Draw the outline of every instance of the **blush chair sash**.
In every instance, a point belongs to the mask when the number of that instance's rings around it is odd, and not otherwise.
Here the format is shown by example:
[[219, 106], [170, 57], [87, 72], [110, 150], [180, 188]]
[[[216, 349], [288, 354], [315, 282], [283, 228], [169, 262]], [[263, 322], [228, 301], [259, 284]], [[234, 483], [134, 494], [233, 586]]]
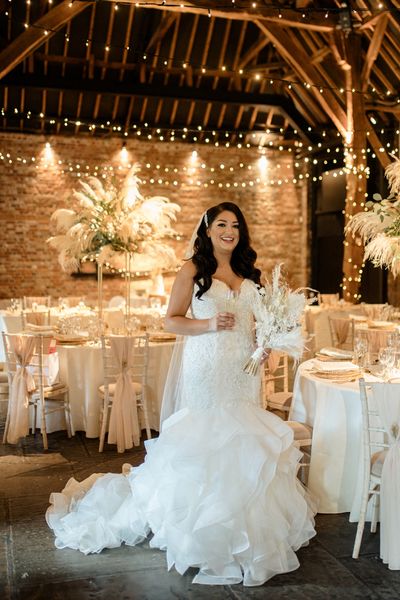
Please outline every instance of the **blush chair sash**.
[[29, 399], [30, 395], [35, 389], [35, 382], [32, 375], [27, 368], [33, 355], [35, 348], [35, 339], [32, 337], [19, 336], [14, 338], [9, 338], [9, 342], [17, 364], [17, 368], [12, 381], [10, 396], [10, 416], [9, 427], [7, 435], [7, 442], [11, 444], [17, 443], [19, 438], [23, 437], [29, 433]]
[[117, 451], [122, 452], [140, 443], [140, 429], [138, 419], [136, 395], [131, 376], [131, 370], [134, 365], [134, 348], [130, 338], [120, 338], [116, 337], [111, 339], [111, 350], [117, 373], [115, 387], [111, 409], [108, 438], [108, 444], [117, 444]]

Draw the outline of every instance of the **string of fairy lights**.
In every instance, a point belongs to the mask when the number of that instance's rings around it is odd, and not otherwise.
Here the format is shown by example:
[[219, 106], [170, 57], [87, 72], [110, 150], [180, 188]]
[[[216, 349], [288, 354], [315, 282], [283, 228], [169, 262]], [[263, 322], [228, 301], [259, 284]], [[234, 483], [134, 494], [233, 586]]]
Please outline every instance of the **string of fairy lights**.
[[[305, 155], [319, 152], [324, 148], [326, 153], [344, 151], [341, 144], [335, 148], [326, 147], [327, 132], [322, 130], [321, 137], [325, 140], [312, 144], [299, 138], [284, 139], [284, 128], [252, 131], [236, 130], [219, 130], [207, 129], [201, 126], [165, 128], [152, 125], [147, 122], [140, 124], [134, 123], [127, 129], [118, 122], [108, 120], [97, 124], [80, 118], [46, 116], [43, 112], [35, 114], [30, 111], [23, 112], [16, 108], [8, 110], [3, 107], [0, 111], [0, 115], [5, 119], [13, 119], [33, 121], [38, 120], [43, 123], [51, 126], [62, 125], [64, 133], [68, 132], [68, 127], [82, 131], [86, 129], [87, 133], [109, 134], [125, 138], [134, 138], [148, 141], [202, 143], [219, 147], [231, 147], [251, 149], [257, 147], [260, 152], [271, 150]], [[392, 137], [392, 141], [385, 142], [378, 150], [382, 153], [396, 154], [399, 152], [398, 141], [400, 130], [388, 127], [379, 129], [380, 134]], [[357, 148], [351, 147], [344, 150], [345, 157], [351, 155], [353, 164], [358, 162]], [[361, 149], [361, 160], [365, 160], [365, 154], [370, 154], [373, 159], [377, 157], [374, 151], [370, 147]], [[293, 135], [299, 136], [299, 132], [294, 128]], [[336, 132], [336, 137], [342, 139], [341, 133]], [[357, 130], [346, 132], [352, 136]], [[310, 133], [313, 129], [309, 126], [306, 131]], [[51, 135], [51, 131], [45, 131], [46, 135]], [[258, 139], [262, 139], [262, 143], [256, 144]], [[369, 131], [365, 133], [369, 138]], [[356, 167], [352, 166], [353, 173]]]
[[[88, 46], [103, 49], [106, 57], [113, 51], [123, 51], [129, 53], [129, 58], [140, 64], [153, 62], [149, 69], [162, 67], [165, 72], [179, 72], [183, 75], [189, 68], [197, 76], [215, 76], [216, 71], [228, 77], [242, 77], [290, 89], [297, 86], [313, 89], [316, 93], [323, 94], [328, 91], [341, 95], [350, 94], [361, 94], [381, 100], [390, 101], [393, 106], [400, 104], [400, 99], [395, 88], [382, 91], [377, 89], [371, 84], [367, 90], [315, 84], [266, 74], [261, 67], [235, 68], [225, 65], [215, 67], [154, 52], [147, 52], [134, 45], [107, 44], [87, 36], [83, 41]], [[223, 135], [220, 131], [206, 130], [199, 126], [195, 128], [159, 128], [146, 124], [134, 124], [129, 127], [110, 121], [99, 124], [68, 117], [50, 117], [42, 113], [34, 116], [31, 111], [23, 112], [16, 109], [11, 113], [4, 107], [1, 111], [2, 118], [39, 119], [44, 123], [65, 127], [86, 128], [88, 132], [105, 131], [128, 138], [155, 140], [162, 142], [185, 141], [195, 143], [200, 141], [222, 147], [254, 148], [254, 144], [248, 141], [249, 136], [257, 136], [265, 132], [227, 131]], [[222, 162], [217, 168], [204, 163], [194, 166], [170, 169], [155, 163], [146, 163], [141, 183], [177, 186], [183, 183], [196, 186], [249, 187], [262, 184], [272, 186], [290, 183], [295, 184], [312, 177], [309, 171], [299, 172], [297, 176], [291, 177], [276, 173], [282, 168], [274, 162], [274, 178], [265, 175], [267, 158], [264, 153], [259, 159], [259, 171], [265, 173], [255, 176], [256, 166], [249, 164], [239, 163], [238, 167], [228, 166], [233, 179], [218, 181], [218, 169], [223, 172], [226, 167]], [[106, 178], [132, 165], [117, 165], [81, 164], [77, 161], [65, 160], [52, 161], [45, 157], [39, 159], [0, 151], [0, 163], [13, 168], [17, 165], [34, 165], [35, 169], [57, 169], [61, 173], [81, 177], [94, 175]], [[332, 173], [333, 177], [343, 176], [351, 172], [362, 182], [369, 177], [369, 169], [365, 165], [367, 152], [373, 158], [378, 158], [370, 148], [364, 149], [358, 154], [357, 149], [341, 145], [336, 148], [325, 148], [326, 153], [339, 153], [339, 157], [329, 161], [333, 165], [338, 165], [338, 169]], [[267, 129], [265, 133], [276, 136], [257, 148], [263, 152], [270, 150], [290, 153], [309, 152], [299, 163], [298, 156], [293, 157], [297, 169], [306, 168], [311, 164], [317, 164], [319, 160], [309, 155], [323, 148], [323, 142], [308, 144], [300, 139], [287, 142], [278, 139], [285, 131]], [[326, 19], [332, 14], [346, 13], [361, 16], [378, 14], [388, 11], [384, 3], [379, 1], [376, 10], [367, 9], [308, 7], [301, 10], [301, 18], [306, 20], [313, 13], [325, 11]], [[349, 257], [354, 274], [343, 278], [343, 295], [348, 298], [352, 295], [347, 289], [347, 283], [361, 282], [361, 275], [365, 264], [358, 265]], [[69, 34], [13, 19], [6, 10], [9, 20], [25, 29], [40, 29], [45, 37], [54, 34], [63, 34], [67, 44], [70, 40]], [[342, 211], [347, 221], [351, 216], [350, 207], [366, 208], [364, 203], [347, 196], [346, 208]], [[158, 2], [135, 2], [136, 7], [177, 6], [178, 3]], [[395, 155], [400, 152], [393, 142], [387, 142], [378, 150]], [[274, 8], [279, 18], [284, 15], [285, 8], [262, 3], [262, 8]], [[218, 9], [235, 6], [244, 7], [245, 3], [233, 0], [229, 3], [219, 4]], [[387, 127], [381, 129], [381, 134], [395, 133], [399, 136], [399, 130]], [[259, 8], [258, 2], [248, 2], [246, 7], [255, 9]], [[246, 179], [235, 180], [237, 173], [246, 174]], [[203, 8], [208, 17], [213, 16], [211, 8]], [[197, 151], [193, 151], [191, 161], [197, 161]], [[114, 10], [119, 11], [121, 4], [115, 3]], [[313, 181], [322, 180], [321, 176], [311, 178]], [[48, 141], [46, 145], [48, 153], [51, 147]], [[360, 298], [360, 294], [354, 294], [355, 300]], [[180, 8], [185, 8], [185, 3], [179, 3]], [[298, 9], [289, 8], [292, 14]], [[349, 242], [345, 240], [343, 245], [348, 246]], [[33, 0], [27, 0], [28, 6]]]
[[[90, 36], [81, 38], [86, 47], [95, 47], [103, 50], [106, 56], [113, 51], [127, 52], [130, 60], [137, 64], [147, 64], [152, 68], [150, 63], [156, 61], [165, 72], [172, 69], [178, 69], [183, 75], [190, 67], [192, 74], [204, 77], [208, 75], [215, 76], [217, 70], [219, 76], [236, 77], [245, 77], [261, 83], [266, 82], [273, 86], [277, 83], [290, 89], [297, 86], [313, 89], [322, 94], [329, 90], [343, 96], [349, 93], [362, 95], [386, 101], [390, 99], [395, 105], [400, 103], [400, 98], [395, 87], [381, 91], [371, 84], [367, 90], [330, 85], [325, 83], [321, 84], [287, 78], [276, 75], [265, 74], [261, 66], [257, 72], [257, 65], [250, 68], [235, 67], [225, 64], [218, 66], [211, 66], [188, 59], [184, 59], [154, 51], [147, 51], [141, 47], [141, 42], [120, 44], [112, 42], [107, 43]], [[63, 35], [66, 43], [70, 43], [70, 34], [58, 29], [51, 29], [36, 23], [23, 22], [10, 16], [9, 11], [6, 11], [6, 15], [13, 24], [25, 30], [30, 29], [42, 32], [45, 39], [49, 35]], [[157, 5], [157, 3], [137, 2], [135, 7]], [[338, 11], [334, 9], [323, 9], [327, 14]], [[307, 15], [312, 9], [307, 9], [301, 13]], [[120, 5], [116, 3], [114, 9], [118, 11]], [[283, 8], [270, 7], [282, 12]], [[378, 12], [387, 11], [383, 6]], [[362, 9], [352, 12], [358, 12], [362, 13]], [[27, 0], [30, 5], [33, 0]]]
[[[269, 162], [265, 154], [248, 162], [239, 161], [232, 164], [221, 162], [211, 165], [203, 161], [197, 151], [187, 152], [187, 164], [180, 167], [173, 167], [163, 166], [158, 163], [147, 162], [141, 166], [139, 176], [142, 184], [178, 187], [184, 185], [204, 187], [214, 186], [220, 188], [244, 188], [262, 185], [267, 186], [280, 186], [286, 184], [297, 184], [310, 178], [310, 173], [306, 171], [308, 162], [316, 164], [316, 159], [308, 159], [282, 164], [278, 160], [273, 160], [273, 168], [274, 178], [269, 173]], [[124, 146], [119, 153], [119, 164], [98, 164], [79, 161], [65, 160], [55, 158], [50, 142], [46, 142], [38, 157], [11, 153], [0, 150], [0, 164], [11, 169], [20, 166], [33, 168], [37, 170], [52, 170], [79, 178], [95, 176], [106, 180], [130, 169], [135, 164], [129, 161], [129, 152]], [[287, 171], [296, 171], [296, 176], [288, 175]], [[334, 160], [339, 166], [341, 162], [339, 158]]]
[[[169, 186], [182, 189], [186, 186], [198, 187], [243, 188], [257, 186], [257, 191], [262, 191], [263, 187], [280, 186], [287, 184], [305, 184], [307, 180], [320, 181], [325, 177], [345, 177], [348, 172], [355, 173], [361, 184], [363, 178], [369, 178], [369, 168], [362, 162], [358, 167], [353, 164], [354, 156], [351, 148], [345, 148], [342, 157], [339, 152], [344, 150], [338, 146], [333, 152], [339, 156], [330, 160], [330, 165], [336, 166], [336, 170], [311, 178], [311, 166], [319, 164], [320, 160], [312, 156], [299, 159], [287, 153], [285, 157], [291, 157], [290, 162], [281, 163], [274, 152], [271, 156], [250, 154], [248, 163], [243, 161], [232, 164], [232, 160], [210, 164], [201, 159], [201, 150], [187, 151], [187, 164], [171, 168], [155, 162], [146, 162], [138, 174], [143, 185]], [[66, 174], [79, 178], [93, 175], [105, 179], [116, 176], [121, 172], [132, 167], [132, 163], [128, 162], [129, 152], [125, 144], [120, 151], [120, 164], [102, 164], [56, 159], [50, 142], [45, 142], [41, 152], [35, 157], [0, 150], [0, 165], [14, 169], [20, 165], [26, 167]], [[352, 294], [348, 290], [348, 284], [354, 281], [359, 283], [365, 263], [358, 265], [355, 261], [352, 267], [354, 274], [343, 278], [341, 285], [345, 299], [351, 299]], [[346, 208], [342, 211], [346, 219], [351, 217], [349, 206], [358, 206], [354, 199], [347, 197]], [[109, 269], [113, 272], [124, 275], [122, 269], [114, 270], [110, 264]], [[360, 211], [365, 209], [365, 202], [359, 202]], [[354, 299], [359, 300], [362, 296], [356, 292]], [[274, 174], [273, 178], [268, 174], [269, 166]], [[349, 245], [348, 241], [344, 240], [345, 247]], [[347, 262], [351, 263], [353, 259], [349, 258]], [[297, 172], [296, 177], [291, 174]], [[290, 175], [284, 172], [291, 171]], [[272, 158], [270, 165], [268, 159]]]
[[[270, 3], [253, 0], [228, 0], [225, 2], [219, 0], [215, 7], [196, 5], [197, 10], [203, 11], [205, 15], [210, 17], [216, 9], [221, 10], [231, 10], [235, 9], [256, 10], [262, 9], [275, 11], [278, 18], [282, 18], [288, 14], [292, 15], [296, 14], [306, 21], [314, 14], [323, 15], [327, 18], [332, 15], [345, 15], [374, 16], [384, 13], [398, 13], [397, 9], [383, 1], [377, 1], [376, 6], [364, 7], [360, 6], [356, 7], [349, 7], [345, 5], [339, 6], [318, 6], [312, 5], [301, 7], [291, 5], [286, 7], [282, 4]], [[181, 0], [175, 2], [166, 0], [152, 1], [143, 0], [126, 3], [133, 4], [138, 8], [142, 7], [155, 8], [159, 7], [170, 8], [193, 9], [193, 4], [187, 4]], [[116, 11], [120, 5], [126, 4], [123, 0], [116, 2]], [[53, 4], [53, 0], [48, 0], [49, 7]], [[31, 0], [26, 0], [27, 4], [35, 3]], [[8, 0], [10, 4], [14, 0]], [[75, 0], [71, 0], [71, 6]]]

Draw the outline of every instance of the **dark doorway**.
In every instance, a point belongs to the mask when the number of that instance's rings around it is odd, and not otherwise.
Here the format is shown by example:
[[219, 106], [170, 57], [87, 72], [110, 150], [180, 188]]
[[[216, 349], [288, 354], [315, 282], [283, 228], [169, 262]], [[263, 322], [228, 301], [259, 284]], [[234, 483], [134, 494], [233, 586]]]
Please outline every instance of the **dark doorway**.
[[[311, 199], [312, 213], [312, 287], [323, 293], [334, 293], [341, 292], [343, 249], [344, 210], [346, 194], [346, 176], [341, 167], [323, 172], [318, 180], [314, 185]], [[362, 302], [379, 303], [387, 301], [387, 271], [375, 267], [368, 261], [363, 271], [360, 294]], [[379, 165], [374, 164], [371, 172], [374, 176], [368, 180], [368, 195], [371, 199], [374, 193], [379, 192], [384, 196], [386, 192], [384, 177]]]

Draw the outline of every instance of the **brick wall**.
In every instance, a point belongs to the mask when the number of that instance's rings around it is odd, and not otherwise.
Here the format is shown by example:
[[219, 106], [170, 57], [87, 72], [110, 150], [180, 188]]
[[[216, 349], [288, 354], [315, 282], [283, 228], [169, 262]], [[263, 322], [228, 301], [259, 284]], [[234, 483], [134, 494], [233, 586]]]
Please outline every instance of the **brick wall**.
[[[129, 162], [141, 164], [140, 178], [146, 180], [141, 189], [145, 196], [164, 195], [182, 207], [176, 227], [183, 235], [182, 241], [175, 242], [177, 255], [181, 258], [194, 226], [202, 212], [208, 207], [222, 201], [235, 201], [244, 212], [249, 224], [254, 248], [258, 253], [260, 267], [267, 275], [276, 262], [283, 262], [290, 282], [293, 286], [307, 285], [309, 276], [308, 220], [306, 179], [299, 179], [295, 185], [291, 180], [298, 176], [290, 153], [277, 151], [267, 155], [267, 169], [263, 177], [259, 168], [259, 155], [256, 149], [243, 149], [165, 142], [128, 140]], [[96, 165], [101, 173], [104, 166], [113, 166], [116, 176], [127, 171], [118, 169], [121, 165], [121, 138], [61, 137], [48, 138], [44, 136], [0, 133], [0, 150], [5, 157], [0, 162], [0, 208], [1, 230], [0, 298], [48, 294], [54, 297], [83, 294], [94, 297], [97, 291], [94, 278], [74, 278], [62, 271], [58, 264], [56, 253], [45, 243], [50, 234], [50, 216], [56, 208], [72, 206], [71, 192], [78, 187], [77, 164], [81, 172], [94, 172]], [[106, 297], [122, 292], [122, 284], [119, 278], [107, 278], [104, 285]], [[52, 158], [46, 158], [45, 142], [50, 142], [53, 154]], [[194, 150], [199, 154], [196, 158], [191, 157]], [[276, 180], [274, 186], [267, 182], [272, 179]]]

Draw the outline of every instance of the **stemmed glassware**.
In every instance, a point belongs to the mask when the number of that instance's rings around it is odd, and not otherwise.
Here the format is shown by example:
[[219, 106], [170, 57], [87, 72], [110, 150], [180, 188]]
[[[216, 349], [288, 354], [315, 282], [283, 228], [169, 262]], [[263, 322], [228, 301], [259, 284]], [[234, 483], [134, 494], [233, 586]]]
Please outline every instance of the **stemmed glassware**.
[[367, 339], [361, 337], [357, 337], [354, 342], [354, 346], [353, 353], [354, 360], [357, 365], [361, 370], [366, 368], [367, 364], [368, 350], [368, 344]]
[[378, 355], [378, 359], [383, 368], [383, 372], [382, 375], [385, 380], [389, 379], [392, 370], [395, 364], [396, 353], [394, 347], [388, 346], [384, 348], [380, 348]]
[[225, 312], [227, 312], [235, 314], [236, 310], [236, 304], [240, 293], [239, 290], [232, 290], [230, 287], [226, 292], [224, 302], [224, 308]]
[[233, 290], [229, 288], [226, 293], [225, 298], [225, 308], [226, 312], [228, 312], [235, 313], [236, 305], [237, 300], [239, 296], [239, 291]]

